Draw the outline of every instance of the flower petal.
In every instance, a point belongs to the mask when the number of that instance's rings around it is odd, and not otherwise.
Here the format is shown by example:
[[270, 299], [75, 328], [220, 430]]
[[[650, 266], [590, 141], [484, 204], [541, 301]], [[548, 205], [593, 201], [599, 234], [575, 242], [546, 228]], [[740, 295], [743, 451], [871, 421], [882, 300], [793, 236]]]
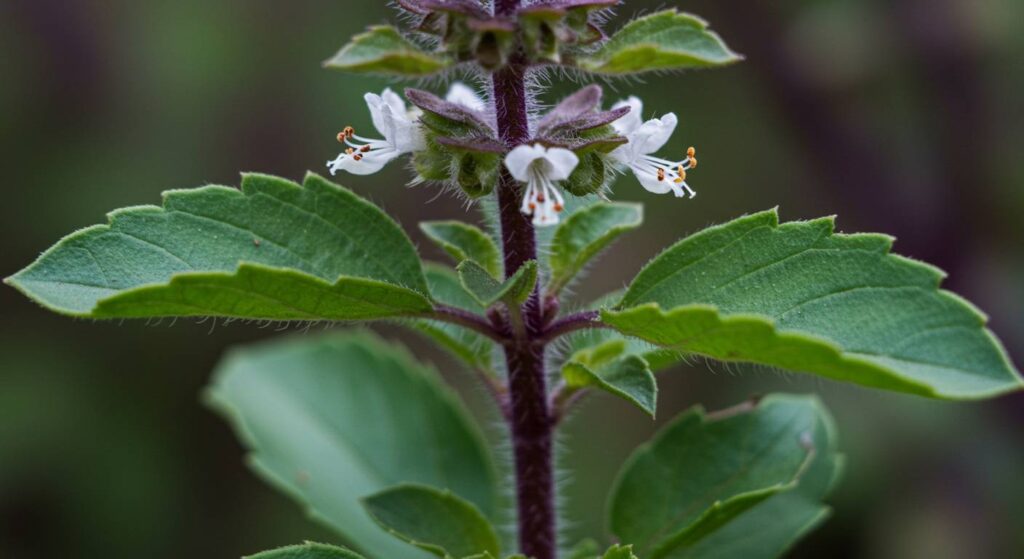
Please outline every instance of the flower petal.
[[406, 114], [407, 110], [406, 104], [402, 98], [392, 90], [390, 88], [386, 88], [381, 95], [382, 100], [389, 106], [395, 115], [402, 115]]
[[673, 184], [671, 180], [666, 179], [659, 181], [657, 175], [653, 173], [637, 168], [633, 168], [634, 175], [643, 187], [650, 192], [657, 194], [663, 194], [673, 190]]
[[508, 153], [505, 159], [505, 164], [510, 174], [518, 181], [526, 182], [530, 179], [529, 171], [531, 166], [536, 160], [545, 158], [547, 151], [545, 147], [539, 144], [529, 145], [524, 144], [516, 147]]
[[651, 154], [661, 149], [668, 141], [678, 125], [678, 119], [674, 113], [668, 113], [660, 119], [652, 119], [645, 122], [634, 133], [629, 136], [629, 141], [635, 156]]
[[485, 110], [486, 106], [485, 102], [473, 89], [461, 82], [453, 82], [446, 96], [446, 101], [459, 104], [474, 110], [479, 111]]
[[375, 173], [379, 171], [389, 162], [401, 154], [394, 150], [386, 148], [380, 150], [376, 150], [363, 154], [362, 158], [358, 160], [348, 154], [343, 153], [333, 161], [329, 161], [327, 165], [332, 175], [336, 174], [337, 171], [344, 171], [356, 175], [367, 175]]
[[612, 123], [613, 128], [621, 135], [627, 136], [641, 126], [642, 122], [642, 115], [643, 103], [637, 96], [630, 96], [628, 99], [617, 102], [611, 109], [614, 110], [623, 107], [629, 107], [630, 111], [625, 115], [616, 121]]
[[567, 179], [579, 163], [579, 159], [576, 154], [566, 148], [548, 148], [545, 158], [547, 165], [544, 171], [547, 178], [552, 181], [558, 181]]

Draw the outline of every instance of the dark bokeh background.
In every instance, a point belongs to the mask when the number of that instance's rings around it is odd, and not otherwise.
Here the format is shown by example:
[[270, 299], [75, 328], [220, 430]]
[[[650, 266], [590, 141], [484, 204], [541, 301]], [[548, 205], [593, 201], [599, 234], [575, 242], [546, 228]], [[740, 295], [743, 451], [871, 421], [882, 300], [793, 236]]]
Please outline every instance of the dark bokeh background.
[[[1019, 159], [1024, 133], [1024, 4], [1016, 0], [839, 0], [629, 2], [624, 12], [673, 4], [701, 14], [749, 60], [730, 69], [651, 78], [640, 84], [619, 84], [609, 98], [636, 92], [647, 100], [647, 114], [676, 111], [682, 119], [672, 149], [697, 144], [703, 165], [691, 178], [700, 195], [693, 202], [654, 197], [626, 179], [616, 186], [616, 198], [648, 202], [648, 225], [616, 248], [577, 292], [585, 298], [619, 286], [660, 247], [705, 225], [776, 205], [789, 220], [838, 213], [840, 229], [892, 232], [900, 252], [938, 264], [952, 273], [947, 286], [980, 304], [1019, 363], [1024, 359], [1024, 225], [1024, 167]], [[318, 64], [364, 26], [389, 17], [385, 2], [338, 0], [188, 0], [139, 2], [124, 0], [0, 0], [0, 153], [4, 162], [0, 208], [0, 275], [11, 274], [68, 231], [102, 221], [105, 212], [120, 206], [158, 202], [161, 190], [211, 183], [237, 184], [238, 170], [258, 170], [298, 178], [336, 154], [335, 134], [344, 124], [369, 125], [361, 95], [388, 82], [324, 72]], [[242, 451], [223, 422], [199, 403], [198, 396], [224, 346], [279, 334], [247, 325], [104, 323], [67, 319], [44, 312], [9, 288], [2, 288], [0, 306], [0, 557], [231, 557], [304, 539], [332, 540], [331, 534], [304, 519], [296, 506], [255, 479], [242, 465]], [[1024, 446], [1021, 442], [1024, 398], [955, 405], [875, 392], [798, 375], [700, 364], [664, 373], [659, 423], [699, 401], [715, 409], [764, 390], [818, 391], [836, 413], [849, 470], [834, 498], [835, 516], [793, 553], [796, 557], [999, 558], [1024, 556]], [[624, 456], [657, 427], [624, 403], [596, 396], [576, 415], [565, 438], [565, 506], [576, 522], [568, 535], [601, 534], [604, 493]], [[388, 209], [411, 231], [420, 219], [463, 215], [463, 205], [426, 189], [407, 189], [399, 164], [377, 177], [341, 179]], [[476, 400], [483, 398], [451, 361], [409, 335], [385, 329], [408, 340]], [[439, 256], [421, 241], [424, 254]]]

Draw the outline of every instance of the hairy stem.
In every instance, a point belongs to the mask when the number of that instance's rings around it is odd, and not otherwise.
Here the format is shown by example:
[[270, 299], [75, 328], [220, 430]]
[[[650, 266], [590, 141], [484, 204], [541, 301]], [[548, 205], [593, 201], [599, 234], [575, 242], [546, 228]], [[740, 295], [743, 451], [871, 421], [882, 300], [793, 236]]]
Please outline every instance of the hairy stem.
[[[544, 361], [545, 343], [537, 343], [543, 332], [543, 313], [538, 287], [517, 314], [523, 325], [513, 333], [514, 342], [504, 347], [508, 372], [508, 413], [514, 457], [519, 545], [521, 553], [534, 559], [555, 559], [557, 550], [554, 477], [553, 472], [553, 439], [554, 423], [549, 403]], [[526, 80], [527, 67], [521, 55], [513, 55], [506, 66], [492, 75], [492, 85], [499, 135], [510, 149], [529, 140]], [[528, 218], [519, 211], [520, 187], [503, 168], [497, 191], [505, 272], [509, 278], [525, 263], [537, 257], [535, 230]], [[520, 0], [495, 0], [495, 13], [499, 15], [513, 14], [519, 6]]]

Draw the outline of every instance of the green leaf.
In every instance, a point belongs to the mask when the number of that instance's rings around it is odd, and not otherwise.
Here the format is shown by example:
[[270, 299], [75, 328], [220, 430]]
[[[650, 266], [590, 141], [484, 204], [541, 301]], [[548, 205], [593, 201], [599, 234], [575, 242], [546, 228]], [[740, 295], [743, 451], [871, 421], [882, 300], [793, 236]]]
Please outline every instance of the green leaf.
[[639, 273], [620, 302], [621, 311], [604, 311], [602, 320], [620, 331], [662, 346], [723, 360], [759, 363], [874, 387], [954, 400], [980, 398], [1021, 389], [1022, 381], [997, 339], [985, 327], [986, 317], [966, 301], [939, 288], [943, 272], [922, 263], [891, 254], [892, 238], [875, 234], [835, 235], [832, 217], [779, 225], [775, 210], [747, 216], [688, 237], [662, 253]]
[[633, 554], [633, 545], [627, 545], [625, 546], [616, 544], [607, 550], [602, 559], [637, 559], [636, 555]]
[[814, 428], [812, 442], [814, 453], [811, 463], [800, 477], [797, 488], [779, 493], [758, 504], [719, 528], [671, 555], [672, 559], [769, 559], [782, 556], [800, 539], [822, 523], [830, 514], [830, 507], [822, 503], [835, 484], [843, 469], [843, 456], [837, 452], [835, 430], [831, 417], [822, 409]]
[[429, 555], [399, 541], [377, 526], [360, 506], [360, 499], [400, 483], [416, 483], [447, 489], [477, 506], [488, 517], [496, 512], [496, 475], [484, 439], [453, 392], [442, 385], [435, 371], [415, 362], [401, 347], [385, 343], [369, 333], [346, 333], [293, 339], [232, 351], [219, 366], [207, 400], [229, 420], [250, 452], [248, 463], [261, 477], [296, 500], [315, 517], [335, 529], [363, 553], [378, 559], [423, 559]]
[[484, 307], [489, 307], [500, 300], [510, 306], [517, 306], [523, 304], [533, 290], [537, 280], [537, 266], [535, 261], [530, 261], [523, 265], [514, 275], [503, 282], [499, 282], [477, 263], [471, 260], [461, 262], [457, 269], [461, 282], [468, 292]]
[[265, 551], [245, 558], [246, 559], [364, 559], [362, 556], [344, 548], [312, 542]]
[[716, 417], [706, 415], [698, 408], [685, 413], [657, 434], [653, 440], [639, 449], [627, 462], [611, 494], [610, 507], [611, 531], [622, 541], [633, 542], [641, 556], [649, 559], [676, 558], [735, 518], [773, 496], [796, 487], [798, 477], [807, 467], [814, 455], [813, 436], [817, 425], [827, 417], [819, 403], [811, 397], [772, 396], [753, 406], [730, 410]]
[[[492, 355], [493, 343], [484, 336], [466, 328], [446, 322], [430, 320], [419, 320], [415, 322], [417, 328], [432, 338], [450, 352], [471, 366], [489, 373], [494, 373]], [[486, 311], [463, 287], [455, 271], [442, 265], [427, 263], [424, 269], [432, 296], [437, 301], [446, 305], [482, 315]]]
[[548, 293], [557, 294], [595, 257], [621, 235], [640, 226], [643, 219], [642, 205], [637, 204], [615, 203], [598, 203], [575, 213], [563, 222], [556, 231], [551, 246], [551, 253], [549, 260], [551, 275], [547, 289]]
[[401, 35], [398, 30], [390, 26], [372, 26], [364, 33], [357, 35], [333, 57], [324, 63], [324, 67], [354, 72], [362, 72], [397, 75], [405, 77], [419, 77], [431, 75], [445, 69], [450, 63], [445, 59], [425, 51]]
[[578, 352], [563, 366], [562, 373], [567, 389], [574, 392], [589, 387], [597, 388], [622, 398], [638, 407], [653, 418], [656, 410], [657, 384], [649, 365], [644, 359], [636, 355], [623, 355], [627, 347], [627, 342], [623, 340], [614, 340], [604, 344]]
[[566, 554], [566, 559], [596, 559], [600, 554], [600, 546], [595, 540], [588, 538], [578, 542], [578, 543], [568, 550]]
[[493, 527], [475, 506], [449, 492], [419, 485], [400, 485], [364, 498], [363, 503], [367, 511], [380, 525], [399, 538], [440, 557], [464, 558], [484, 552], [496, 556], [500, 554], [498, 537]]
[[426, 282], [414, 246], [399, 226], [378, 208], [351, 192], [314, 175], [308, 175], [303, 185], [267, 175], [245, 174], [241, 190], [220, 186], [165, 192], [163, 207], [143, 206], [117, 210], [109, 215], [109, 224], [90, 227], [67, 236], [28, 267], [5, 281], [44, 306], [62, 314], [94, 318], [124, 318], [162, 316], [209, 316], [285, 320], [327, 319], [352, 320], [421, 313], [431, 310]]
[[620, 75], [651, 71], [658, 71], [719, 66], [739, 61], [743, 58], [731, 51], [716, 33], [709, 31], [707, 23], [697, 17], [670, 9], [638, 18], [623, 27], [595, 52], [579, 62], [583, 68], [592, 72], [614, 75]]
[[491, 276], [498, 277], [501, 273], [500, 252], [491, 237], [475, 226], [457, 221], [420, 222], [420, 229], [434, 242], [455, 260], [456, 264], [466, 260], [474, 260], [484, 268]]

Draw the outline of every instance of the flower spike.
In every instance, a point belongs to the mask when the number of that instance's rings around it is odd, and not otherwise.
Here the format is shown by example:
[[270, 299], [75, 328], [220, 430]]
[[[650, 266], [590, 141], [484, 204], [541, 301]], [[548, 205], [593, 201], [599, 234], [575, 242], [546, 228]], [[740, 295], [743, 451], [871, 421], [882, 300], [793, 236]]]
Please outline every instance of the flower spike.
[[686, 182], [686, 171], [696, 167], [697, 163], [695, 148], [690, 147], [682, 160], [674, 161], [652, 155], [665, 145], [677, 126], [678, 120], [674, 113], [669, 113], [658, 119], [642, 120], [642, 101], [633, 95], [628, 100], [618, 102], [613, 108], [629, 107], [630, 111], [611, 124], [619, 134], [627, 138], [628, 142], [612, 151], [609, 155], [616, 161], [632, 170], [637, 179], [646, 190], [657, 194], [672, 192], [679, 198], [688, 194], [691, 199], [697, 194]]
[[572, 151], [562, 148], [547, 148], [540, 144], [521, 145], [512, 150], [505, 158], [505, 164], [511, 175], [518, 181], [526, 183], [520, 212], [533, 217], [534, 226], [548, 226], [559, 223], [559, 214], [564, 210], [565, 202], [563, 197], [555, 183], [567, 179], [579, 163], [579, 159]]

